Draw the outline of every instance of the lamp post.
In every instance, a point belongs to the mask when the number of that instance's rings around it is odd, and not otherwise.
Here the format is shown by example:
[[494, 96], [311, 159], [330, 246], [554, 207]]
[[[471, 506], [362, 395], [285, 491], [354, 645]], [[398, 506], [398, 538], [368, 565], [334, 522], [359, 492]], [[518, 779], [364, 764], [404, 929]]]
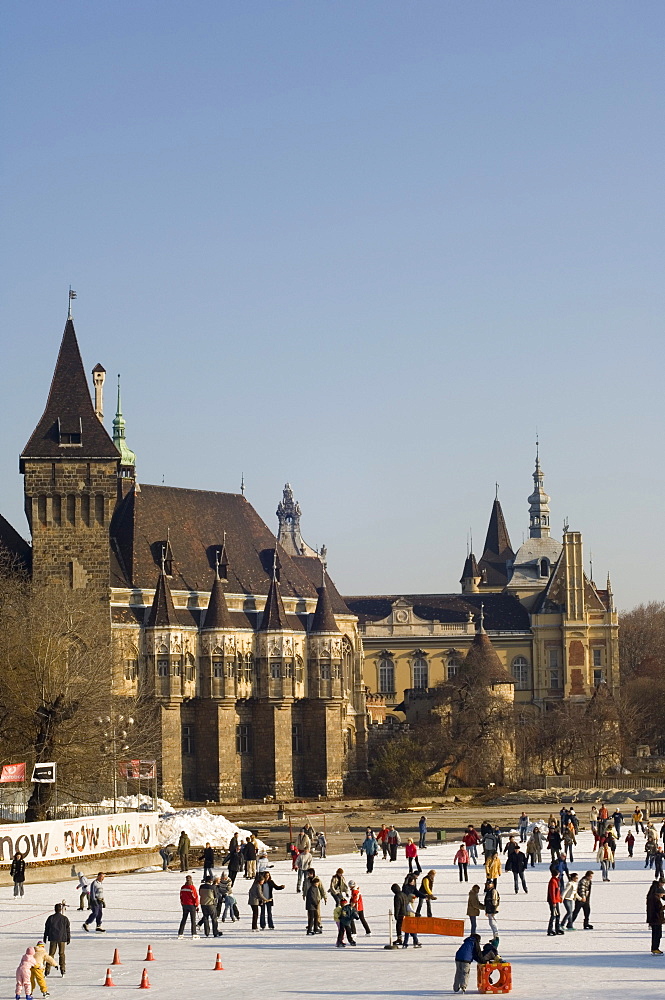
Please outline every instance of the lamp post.
[[119, 753], [126, 753], [129, 749], [129, 744], [127, 743], [128, 731], [134, 724], [134, 718], [114, 713], [103, 717], [99, 717], [94, 721], [99, 728], [104, 741], [100, 747], [101, 753], [110, 757], [112, 761], [113, 771], [113, 813], [117, 813], [117, 767]]

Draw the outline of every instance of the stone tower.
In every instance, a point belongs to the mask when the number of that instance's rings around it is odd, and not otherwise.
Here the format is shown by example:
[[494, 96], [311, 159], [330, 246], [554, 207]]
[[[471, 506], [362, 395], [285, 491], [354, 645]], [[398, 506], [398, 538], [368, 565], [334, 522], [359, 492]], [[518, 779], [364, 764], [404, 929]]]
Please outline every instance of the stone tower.
[[110, 568], [109, 527], [117, 495], [119, 453], [94, 410], [72, 320], [68, 318], [65, 328], [45, 410], [20, 457], [20, 470], [24, 476], [25, 509], [32, 535], [33, 557], [33, 579], [37, 584], [60, 583], [75, 588], [95, 588], [102, 600], [110, 599]]

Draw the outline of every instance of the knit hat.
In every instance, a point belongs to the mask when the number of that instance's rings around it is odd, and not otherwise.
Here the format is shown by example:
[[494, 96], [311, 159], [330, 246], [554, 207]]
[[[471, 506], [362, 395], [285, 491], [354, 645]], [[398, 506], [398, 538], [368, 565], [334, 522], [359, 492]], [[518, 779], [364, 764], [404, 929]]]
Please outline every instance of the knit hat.
[[351, 888], [355, 888], [356, 886], [356, 882], [352, 880], [349, 880], [348, 885]]

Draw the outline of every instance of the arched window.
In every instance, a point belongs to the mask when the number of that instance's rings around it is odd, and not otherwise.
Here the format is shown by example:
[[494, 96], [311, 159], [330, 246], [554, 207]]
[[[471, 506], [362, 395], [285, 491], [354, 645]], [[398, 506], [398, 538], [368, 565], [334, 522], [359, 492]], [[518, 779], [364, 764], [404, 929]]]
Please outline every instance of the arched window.
[[516, 690], [526, 690], [529, 686], [529, 665], [527, 659], [523, 656], [516, 656], [512, 662], [512, 674], [515, 681]]
[[456, 676], [459, 671], [461, 664], [461, 662], [458, 656], [454, 655], [449, 658], [447, 664], [447, 680], [450, 681]]
[[419, 657], [413, 661], [413, 688], [418, 689], [428, 689], [428, 665], [426, 659]]
[[382, 658], [379, 662], [379, 693], [395, 693], [395, 670], [393, 661], [388, 658]]
[[548, 577], [549, 575], [550, 567], [549, 560], [545, 558], [540, 560], [540, 577]]

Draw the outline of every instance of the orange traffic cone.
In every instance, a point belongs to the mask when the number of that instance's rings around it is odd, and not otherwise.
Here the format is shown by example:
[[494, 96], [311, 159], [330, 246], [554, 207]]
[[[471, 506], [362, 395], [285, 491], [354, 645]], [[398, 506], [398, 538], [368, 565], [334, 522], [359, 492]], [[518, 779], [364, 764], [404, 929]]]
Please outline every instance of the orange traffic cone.
[[118, 949], [117, 948], [114, 950], [114, 954], [113, 959], [111, 964], [114, 966], [120, 965], [122, 964], [120, 960], [119, 953]]
[[105, 981], [103, 985], [106, 987], [113, 987], [116, 985], [112, 980], [110, 968], [107, 968], [106, 977]]
[[141, 982], [139, 988], [142, 989], [147, 989], [152, 988], [148, 978], [147, 970], [144, 967]]
[[146, 956], [145, 961], [155, 961], [155, 960], [151, 945], [148, 945], [147, 953]]
[[217, 952], [216, 958], [216, 962], [213, 971], [224, 971], [223, 966], [221, 960], [221, 954]]

